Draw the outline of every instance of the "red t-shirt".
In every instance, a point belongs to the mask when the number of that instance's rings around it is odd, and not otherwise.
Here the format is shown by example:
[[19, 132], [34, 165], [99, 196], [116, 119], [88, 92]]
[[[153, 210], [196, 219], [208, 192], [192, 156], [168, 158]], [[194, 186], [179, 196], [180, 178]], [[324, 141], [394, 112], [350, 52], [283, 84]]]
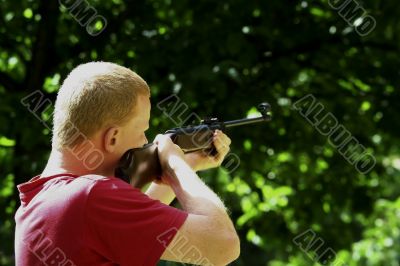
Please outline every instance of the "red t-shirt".
[[20, 193], [21, 204], [15, 216], [16, 223], [15, 244], [16, 265], [62, 265], [66, 266], [77, 265], [155, 265], [159, 260], [163, 252], [187, 217], [188, 213], [164, 204], [157, 200], [153, 200], [139, 190], [117, 178], [94, 175], [78, 176], [70, 174], [62, 174], [43, 178], [37, 176], [28, 182], [18, 186]]

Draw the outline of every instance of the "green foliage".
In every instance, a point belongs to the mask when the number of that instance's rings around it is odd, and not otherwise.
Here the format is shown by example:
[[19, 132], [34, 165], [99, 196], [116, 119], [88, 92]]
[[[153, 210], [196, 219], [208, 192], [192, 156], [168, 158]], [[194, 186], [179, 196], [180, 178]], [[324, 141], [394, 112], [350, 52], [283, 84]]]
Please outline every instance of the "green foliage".
[[[119, 0], [108, 1], [92, 0], [87, 1], [107, 20], [107, 25], [99, 21], [93, 27], [98, 30], [105, 28], [98, 36], [91, 36], [58, 1], [0, 1], [0, 186], [0, 265], [13, 265], [14, 212], [19, 205], [17, 185], [42, 172], [50, 151], [50, 132], [37, 117], [43, 118], [51, 126], [51, 109], [42, 108], [33, 114], [21, 103], [21, 99], [36, 90], [41, 90], [53, 104], [59, 87], [70, 70], [78, 64], [94, 60], [111, 61], [130, 67], [139, 73], [151, 86], [153, 108], [149, 138], [176, 125], [156, 108], [154, 104], [175, 92], [192, 111], [202, 117], [213, 115], [228, 120], [254, 115], [254, 105], [267, 100], [272, 106], [274, 119], [268, 124], [234, 129], [228, 133], [232, 140], [231, 151], [240, 158], [240, 166], [232, 172], [221, 169], [206, 171], [200, 174], [226, 202], [242, 240], [241, 255], [234, 265], [304, 266], [317, 265], [322, 252], [330, 247], [336, 254], [336, 262], [342, 261], [349, 265], [398, 265], [400, 252], [399, 219], [400, 199], [399, 90], [398, 58], [399, 50], [399, 11], [397, 2], [390, 0], [362, 1], [361, 6], [377, 20], [376, 28], [364, 38], [330, 6], [328, 0], [292, 1], [139, 1]], [[297, 111], [292, 107], [293, 103], [310, 93], [376, 158], [377, 164], [367, 175], [361, 174]], [[324, 249], [303, 252], [292, 240], [309, 228], [324, 241]], [[162, 261], [160, 265], [175, 265]]]

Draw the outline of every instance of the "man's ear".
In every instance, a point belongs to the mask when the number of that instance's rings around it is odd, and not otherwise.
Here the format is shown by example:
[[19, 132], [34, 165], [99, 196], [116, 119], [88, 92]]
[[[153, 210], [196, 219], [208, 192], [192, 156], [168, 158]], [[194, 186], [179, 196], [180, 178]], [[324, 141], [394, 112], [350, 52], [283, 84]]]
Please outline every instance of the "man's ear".
[[120, 138], [121, 131], [119, 127], [109, 127], [105, 132], [103, 140], [104, 146], [105, 151], [111, 153], [115, 151], [117, 147], [118, 141], [119, 136]]

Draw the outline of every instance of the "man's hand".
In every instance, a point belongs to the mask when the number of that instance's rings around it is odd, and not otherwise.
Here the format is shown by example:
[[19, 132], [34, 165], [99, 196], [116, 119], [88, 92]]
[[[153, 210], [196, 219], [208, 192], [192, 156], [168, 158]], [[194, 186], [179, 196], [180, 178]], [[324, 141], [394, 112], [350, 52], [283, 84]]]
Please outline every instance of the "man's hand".
[[225, 134], [219, 130], [215, 130], [213, 138], [213, 143], [218, 153], [214, 157], [206, 154], [202, 151], [195, 152], [184, 154], [184, 158], [187, 163], [191, 166], [193, 170], [197, 171], [204, 170], [217, 167], [221, 165], [225, 157], [230, 149], [229, 147], [231, 143], [231, 139]]

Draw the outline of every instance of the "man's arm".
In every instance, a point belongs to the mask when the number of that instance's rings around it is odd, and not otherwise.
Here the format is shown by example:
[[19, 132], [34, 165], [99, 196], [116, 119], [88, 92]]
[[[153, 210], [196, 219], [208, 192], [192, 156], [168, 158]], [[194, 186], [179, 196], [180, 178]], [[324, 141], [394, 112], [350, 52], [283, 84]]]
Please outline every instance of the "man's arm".
[[175, 194], [171, 187], [165, 184], [160, 183], [152, 182], [148, 188], [145, 193], [147, 195], [151, 198], [155, 200], [159, 200], [163, 203], [167, 205], [171, 204], [171, 203], [175, 198]]
[[[153, 181], [147, 189], [145, 193], [147, 195], [151, 198], [155, 200], [158, 200], [163, 203], [167, 205], [170, 205], [173, 200], [174, 200], [176, 196], [173, 190], [170, 186], [165, 184], [161, 182], [155, 182]], [[185, 154], [185, 161], [189, 164], [191, 168], [195, 171], [199, 170], [196, 164], [195, 159], [191, 154]]]
[[[240, 253], [240, 242], [232, 222], [223, 203], [215, 193], [205, 185], [184, 159], [182, 151], [166, 137], [162, 136], [158, 138], [160, 160], [166, 173], [164, 181], [169, 184], [179, 201], [185, 211], [189, 213], [188, 217], [171, 242], [162, 256], [161, 259], [181, 262], [185, 263], [202, 264], [210, 263], [216, 265], [225, 265], [236, 259]], [[224, 148], [220, 145], [216, 145], [217, 152], [221, 152]]]
[[[216, 157], [212, 157], [208, 156], [201, 151], [189, 153], [184, 154], [184, 158], [187, 163], [195, 172], [212, 168], [219, 167], [227, 153], [229, 152], [230, 139], [219, 130], [218, 129], [214, 134], [215, 137], [217, 134], [221, 134], [223, 136], [214, 139], [214, 145], [219, 148], [219, 152]], [[170, 186], [166, 185], [161, 182], [152, 182], [148, 188], [145, 193], [147, 195], [151, 198], [155, 200], [160, 200], [163, 204], [169, 205], [176, 197], [174, 192]]]

